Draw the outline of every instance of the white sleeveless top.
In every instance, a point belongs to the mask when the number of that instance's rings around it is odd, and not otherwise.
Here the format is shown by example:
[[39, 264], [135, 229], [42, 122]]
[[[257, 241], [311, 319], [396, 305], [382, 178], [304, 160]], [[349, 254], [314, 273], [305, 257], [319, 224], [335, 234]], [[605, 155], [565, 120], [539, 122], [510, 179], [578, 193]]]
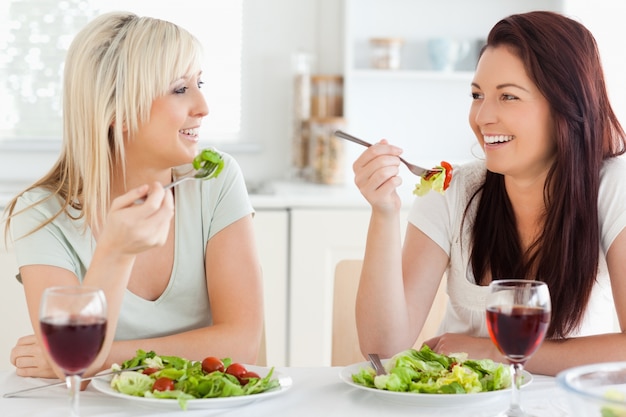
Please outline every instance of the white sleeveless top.
[[[450, 257], [447, 273], [447, 291], [449, 299], [444, 318], [439, 329], [440, 335], [447, 332], [466, 334], [481, 337], [488, 337], [485, 316], [485, 305], [488, 287], [476, 285], [471, 267], [469, 250], [470, 222], [465, 223], [463, 232], [464, 244], [461, 246], [461, 225], [465, 208], [471, 194], [484, 179], [486, 169], [483, 161], [477, 161], [456, 167], [453, 181], [444, 195], [432, 192], [425, 196], [416, 198], [410, 211], [408, 220], [438, 244]], [[626, 226], [626, 189], [622, 180], [626, 177], [626, 160], [619, 158], [613, 158], [605, 162], [602, 170], [598, 204], [601, 242], [599, 271], [583, 321], [578, 331], [567, 336], [571, 337], [613, 332], [618, 330], [617, 319], [605, 257], [606, 252], [615, 238]]]

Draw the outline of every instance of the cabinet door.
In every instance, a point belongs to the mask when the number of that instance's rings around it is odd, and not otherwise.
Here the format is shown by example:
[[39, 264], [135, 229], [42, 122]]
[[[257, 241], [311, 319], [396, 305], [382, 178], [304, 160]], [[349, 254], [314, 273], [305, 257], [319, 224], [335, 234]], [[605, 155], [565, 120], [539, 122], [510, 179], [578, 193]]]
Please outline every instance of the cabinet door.
[[284, 366], [288, 363], [286, 351], [287, 345], [286, 337], [287, 327], [287, 293], [288, 219], [288, 211], [284, 209], [276, 210], [257, 210], [254, 220], [258, 251], [263, 272], [264, 286], [265, 342], [265, 358], [260, 355], [258, 364], [266, 364], [270, 366]]
[[[289, 339], [289, 366], [331, 366], [332, 344], [332, 317], [335, 267], [339, 261], [345, 259], [363, 259], [370, 214], [369, 208], [358, 209], [293, 209], [291, 216], [290, 301], [288, 341]], [[405, 213], [400, 224], [405, 225]]]

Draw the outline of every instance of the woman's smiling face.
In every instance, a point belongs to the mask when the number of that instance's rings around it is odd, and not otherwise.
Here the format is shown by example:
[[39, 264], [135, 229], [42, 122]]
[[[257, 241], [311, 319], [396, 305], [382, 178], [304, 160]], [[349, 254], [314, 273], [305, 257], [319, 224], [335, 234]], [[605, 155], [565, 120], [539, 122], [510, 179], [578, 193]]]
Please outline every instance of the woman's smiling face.
[[544, 175], [552, 164], [556, 154], [553, 120], [548, 102], [528, 75], [521, 59], [506, 46], [488, 47], [479, 60], [472, 85], [472, 103], [469, 115], [470, 125], [485, 153], [487, 169], [493, 172], [511, 176], [521, 179], [525, 177], [535, 178]]
[[190, 163], [198, 151], [197, 146], [199, 138], [198, 133], [202, 120], [208, 113], [208, 107], [200, 89], [202, 84], [199, 73], [179, 79], [172, 83], [165, 95], [156, 98], [152, 104], [149, 120], [140, 124], [137, 131], [133, 133], [131, 141], [126, 143], [127, 158], [133, 158], [133, 163], [137, 164], [140, 159], [145, 166], [155, 165], [162, 168], [175, 166]]

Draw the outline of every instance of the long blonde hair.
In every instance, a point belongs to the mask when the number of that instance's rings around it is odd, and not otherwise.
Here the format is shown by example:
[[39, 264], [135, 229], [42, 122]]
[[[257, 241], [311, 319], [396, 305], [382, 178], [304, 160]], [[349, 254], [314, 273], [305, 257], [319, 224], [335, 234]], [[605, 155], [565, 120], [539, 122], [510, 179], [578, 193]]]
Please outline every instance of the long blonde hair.
[[173, 81], [200, 69], [201, 47], [197, 39], [188, 32], [173, 23], [149, 17], [140, 17], [130, 12], [114, 12], [101, 15], [90, 22], [75, 37], [68, 51], [64, 71], [63, 116], [63, 142], [59, 158], [48, 173], [8, 203], [5, 236], [8, 235], [10, 219], [20, 213], [14, 211], [17, 200], [22, 193], [41, 186], [52, 193], [48, 198], [58, 198], [61, 206], [58, 212], [30, 233], [40, 229], [63, 213], [71, 216], [70, 208], [78, 209], [78, 218], [85, 217], [84, 225], [97, 229], [100, 221], [105, 218], [110, 202], [110, 181], [115, 170], [125, 175], [125, 160], [124, 131], [130, 138], [140, 124], [148, 120], [153, 99], [165, 94]]

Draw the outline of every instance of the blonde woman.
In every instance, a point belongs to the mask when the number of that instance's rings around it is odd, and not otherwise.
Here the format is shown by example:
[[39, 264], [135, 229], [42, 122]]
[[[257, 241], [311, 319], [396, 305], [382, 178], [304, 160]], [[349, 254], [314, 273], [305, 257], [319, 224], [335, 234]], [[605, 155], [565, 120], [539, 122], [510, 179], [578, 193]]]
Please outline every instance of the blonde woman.
[[109, 304], [107, 335], [101, 355], [87, 373], [93, 373], [134, 356], [138, 348], [200, 360], [206, 356], [229, 357], [244, 363], [255, 363], [263, 326], [261, 273], [254, 241], [252, 221], [253, 212], [238, 164], [225, 153], [225, 168], [215, 180], [184, 182], [170, 191], [162, 187], [190, 169], [190, 163], [198, 152], [198, 129], [209, 110], [201, 91], [200, 44], [189, 32], [169, 22], [118, 11], [97, 17], [78, 34], [69, 49], [65, 65], [63, 109], [64, 127], [62, 152], [51, 171], [11, 201], [8, 207], [7, 233], [11, 234], [35, 335], [20, 338], [10, 356], [19, 376], [52, 377], [56, 373], [46, 357], [39, 332], [38, 311], [42, 291], [48, 286], [82, 284], [103, 288]]

